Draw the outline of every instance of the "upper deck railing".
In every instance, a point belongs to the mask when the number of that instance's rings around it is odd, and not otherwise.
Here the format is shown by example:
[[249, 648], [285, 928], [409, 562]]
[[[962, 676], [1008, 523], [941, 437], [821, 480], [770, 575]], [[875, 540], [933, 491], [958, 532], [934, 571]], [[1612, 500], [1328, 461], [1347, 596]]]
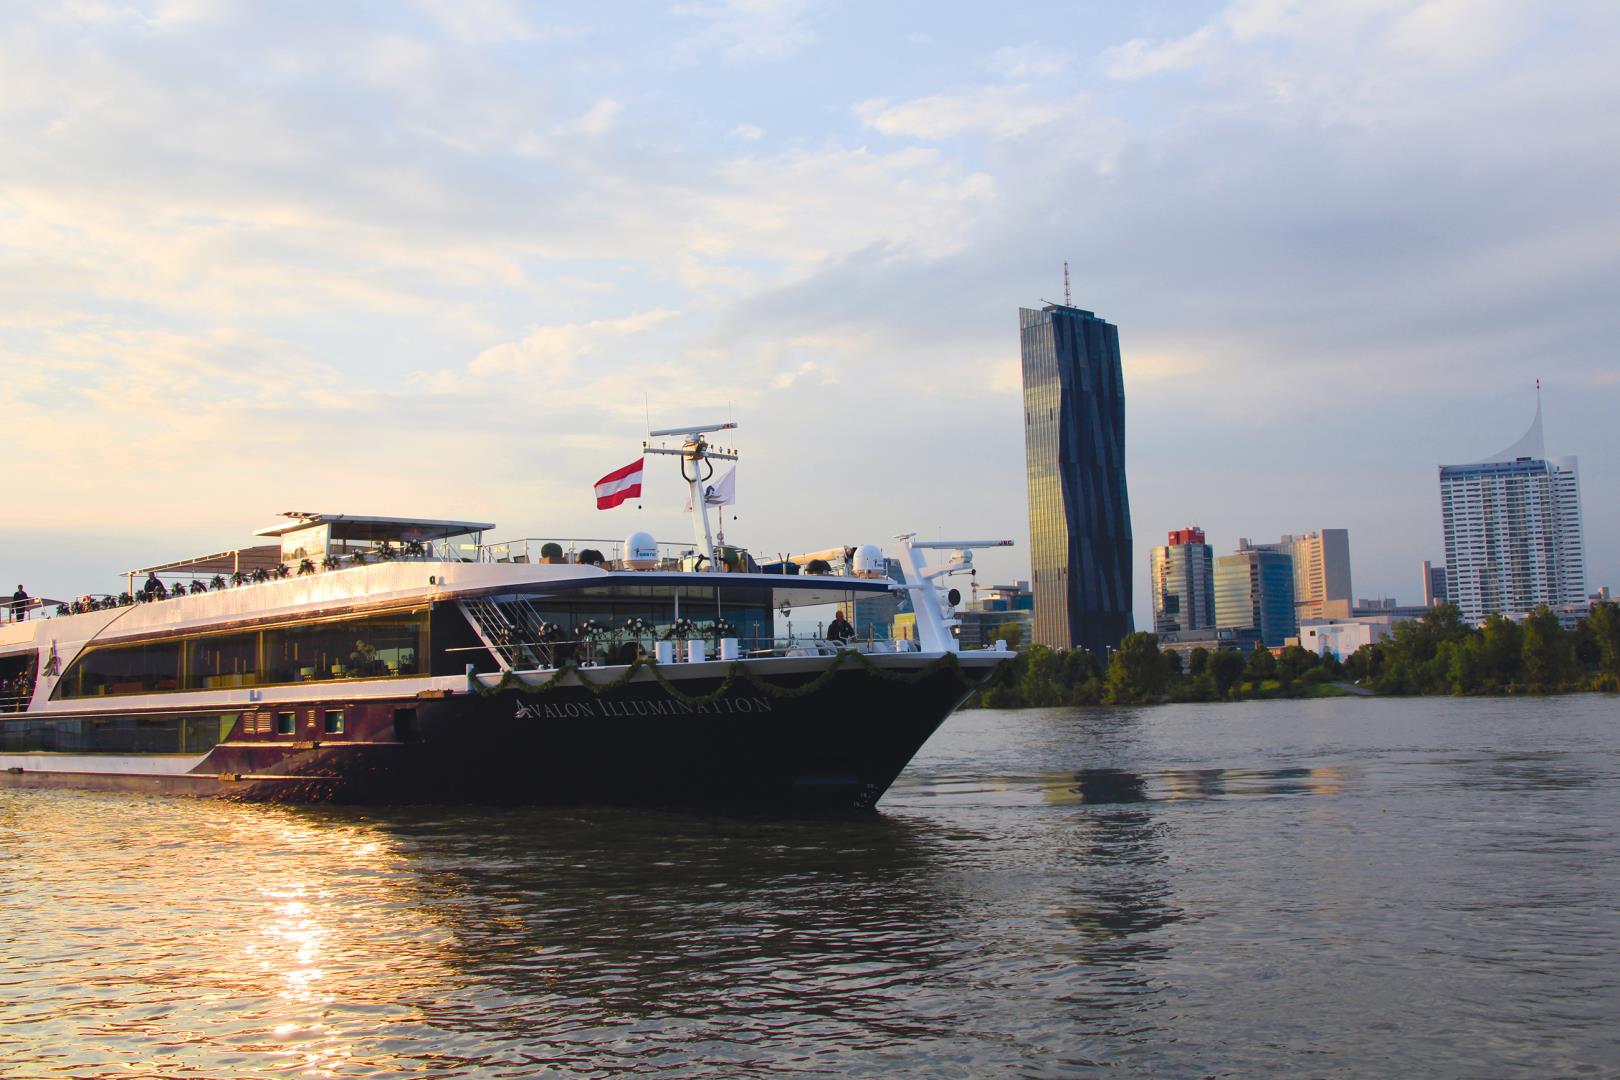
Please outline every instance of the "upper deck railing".
[[[347, 547], [319, 557], [304, 557], [226, 574], [200, 575], [183, 569], [154, 571], [148, 579], [157, 585], [128, 580], [131, 588], [118, 592], [81, 594], [66, 602], [32, 597], [21, 606], [0, 598], [0, 625], [30, 619], [51, 618], [242, 587], [370, 564], [404, 561], [597, 565], [610, 570], [626, 569], [623, 540], [531, 537], [491, 544], [462, 543], [455, 539]], [[663, 571], [707, 570], [703, 559], [690, 544], [658, 542], [658, 558], [652, 568]], [[721, 570], [737, 572], [762, 569], [746, 548], [717, 546]]]

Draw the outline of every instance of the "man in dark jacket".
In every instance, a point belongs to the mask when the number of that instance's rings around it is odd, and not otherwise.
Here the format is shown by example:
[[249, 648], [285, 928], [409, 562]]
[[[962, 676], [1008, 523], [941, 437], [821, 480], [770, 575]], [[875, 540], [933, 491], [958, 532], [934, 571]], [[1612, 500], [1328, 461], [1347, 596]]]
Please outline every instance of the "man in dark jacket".
[[27, 606], [30, 598], [20, 583], [12, 597], [12, 611], [14, 619], [20, 621], [28, 619]]
[[846, 620], [843, 611], [839, 610], [827, 629], [827, 639], [834, 642], [846, 643], [854, 639], [856, 633], [852, 624]]

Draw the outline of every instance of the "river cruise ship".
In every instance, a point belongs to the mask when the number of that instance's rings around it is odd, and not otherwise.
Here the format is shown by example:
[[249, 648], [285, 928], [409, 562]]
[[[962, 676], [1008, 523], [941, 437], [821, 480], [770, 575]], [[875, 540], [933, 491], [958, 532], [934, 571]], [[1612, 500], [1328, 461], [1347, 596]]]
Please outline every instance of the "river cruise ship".
[[[485, 544], [491, 523], [291, 512], [248, 547], [131, 570], [118, 593], [18, 605], [0, 623], [0, 784], [129, 790], [265, 801], [548, 803], [571, 802], [788, 808], [870, 808], [950, 711], [1012, 655], [1004, 649], [959, 650], [949, 576], [971, 566], [972, 549], [990, 542], [897, 542], [904, 583], [890, 579], [882, 552], [870, 544], [760, 562], [711, 535], [702, 482], [708, 458], [732, 456], [707, 444], [712, 425], [683, 433], [677, 453], [695, 501], [694, 542], [680, 550], [635, 533], [622, 544], [530, 540]], [[904, 601], [916, 618], [912, 637], [777, 635], [795, 612], [887, 598]], [[939, 566], [925, 565], [930, 550], [946, 553]]]

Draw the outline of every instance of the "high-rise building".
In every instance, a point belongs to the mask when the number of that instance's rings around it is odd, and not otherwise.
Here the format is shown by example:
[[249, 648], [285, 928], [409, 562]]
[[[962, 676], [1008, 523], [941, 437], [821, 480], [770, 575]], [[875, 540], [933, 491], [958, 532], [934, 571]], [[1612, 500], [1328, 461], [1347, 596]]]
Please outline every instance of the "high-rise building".
[[1020, 309], [1021, 347], [1036, 643], [1062, 649], [1082, 646], [1101, 656], [1132, 630], [1132, 539], [1125, 471], [1125, 401], [1117, 328], [1092, 312], [1051, 303], [1040, 309]]
[[1293, 591], [1295, 576], [1291, 555], [1278, 551], [1250, 547], [1214, 559], [1215, 614], [1217, 627], [1224, 630], [1250, 630], [1258, 633], [1261, 642], [1271, 648], [1281, 647], [1298, 629]]
[[1215, 627], [1213, 554], [1201, 529], [1193, 526], [1168, 533], [1168, 543], [1153, 550], [1152, 573], [1154, 614], [1154, 633], [1161, 634]]
[[1447, 602], [1446, 570], [1445, 566], [1435, 566], [1428, 560], [1423, 560], [1422, 565], [1423, 593], [1423, 603], [1426, 608]]
[[1301, 620], [1347, 617], [1352, 606], [1352, 591], [1348, 531], [1344, 529], [1322, 529], [1303, 535], [1284, 534], [1276, 543], [1252, 544], [1246, 539], [1240, 541], [1240, 549], [1266, 550], [1288, 554], [1293, 560], [1296, 619]]
[[1439, 467], [1446, 558], [1446, 592], [1468, 622], [1477, 622], [1492, 614], [1519, 615], [1544, 604], [1572, 618], [1584, 608], [1586, 597], [1577, 457], [1547, 458], [1544, 450], [1539, 392], [1536, 415], [1527, 435], [1501, 453], [1472, 464]]

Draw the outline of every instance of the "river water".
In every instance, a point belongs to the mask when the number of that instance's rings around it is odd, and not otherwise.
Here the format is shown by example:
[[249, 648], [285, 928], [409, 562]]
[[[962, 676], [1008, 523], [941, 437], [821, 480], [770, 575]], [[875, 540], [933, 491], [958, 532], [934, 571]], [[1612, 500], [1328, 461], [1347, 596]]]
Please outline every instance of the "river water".
[[70, 792], [0, 791], [0, 1076], [293, 1076], [778, 1075], [1620, 1075], [1620, 701], [1589, 695], [1545, 700], [1357, 700], [965, 713], [952, 718], [881, 803], [881, 815], [858, 821], [769, 821], [603, 809], [288, 809]]

